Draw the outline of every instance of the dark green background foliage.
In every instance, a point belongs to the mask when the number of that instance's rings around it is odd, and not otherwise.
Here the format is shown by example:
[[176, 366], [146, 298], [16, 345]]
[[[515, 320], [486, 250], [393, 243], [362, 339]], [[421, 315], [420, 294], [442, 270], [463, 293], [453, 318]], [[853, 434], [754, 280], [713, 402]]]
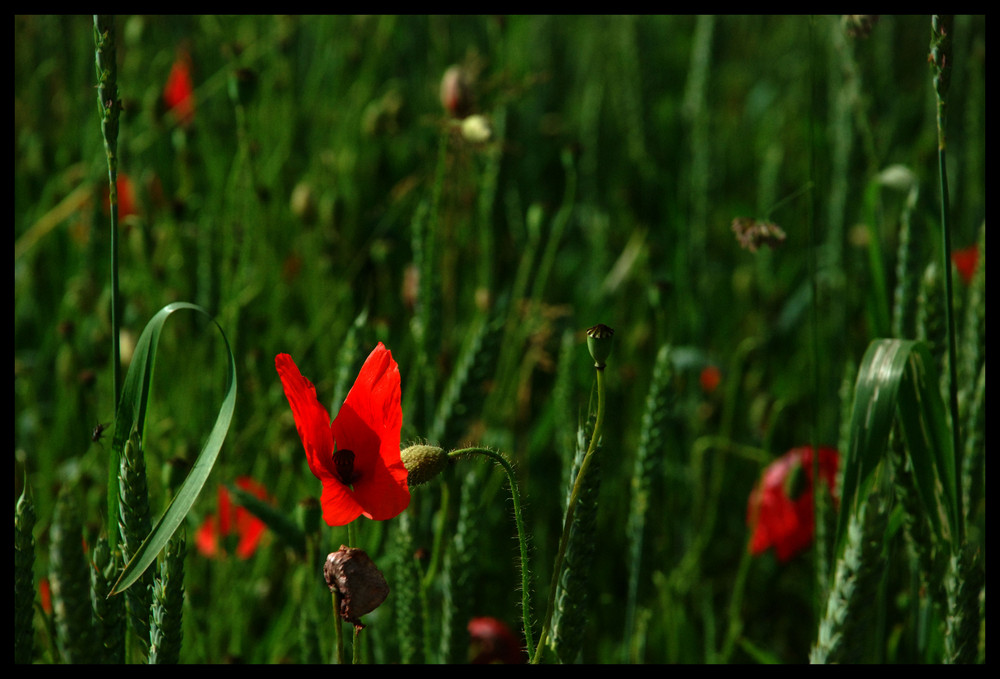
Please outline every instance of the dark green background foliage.
[[[123, 219], [120, 269], [123, 329], [133, 340], [156, 311], [173, 300], [199, 303], [216, 316], [236, 355], [240, 389], [233, 423], [213, 475], [189, 517], [182, 661], [299, 661], [301, 606], [315, 607], [328, 653], [329, 600], [319, 575], [273, 538], [250, 560], [208, 561], [194, 549], [193, 532], [216, 505], [216, 486], [246, 474], [266, 484], [278, 508], [289, 513], [320, 490], [306, 463], [273, 363], [276, 353], [289, 352], [333, 412], [340, 370], [352, 377], [375, 343], [383, 340], [401, 366], [405, 443], [443, 432], [446, 450], [469, 442], [497, 447], [517, 465], [530, 531], [537, 607], [545, 600], [558, 538], [577, 423], [586, 416], [594, 376], [582, 331], [600, 322], [614, 328], [597, 524], [583, 661], [805, 660], [816, 629], [815, 575], [810, 553], [782, 566], [770, 555], [744, 564], [746, 499], [763, 463], [796, 445], [839, 442], [841, 379], [874, 337], [887, 336], [898, 229], [906, 194], [874, 183], [879, 172], [898, 163], [912, 170], [921, 193], [911, 218], [919, 268], [940, 254], [934, 95], [927, 63], [930, 17], [881, 17], [868, 37], [848, 36], [839, 17], [238, 17], [118, 17], [119, 167], [135, 183], [137, 214]], [[48, 569], [48, 532], [59, 487], [73, 481], [84, 504], [84, 533], [91, 545], [104, 524], [107, 445], [89, 440], [95, 424], [112, 420], [108, 181], [95, 92], [93, 19], [82, 17], [14, 17], [15, 501], [26, 469], [38, 511], [36, 578]], [[224, 390], [225, 362], [219, 342], [195, 321], [178, 321], [163, 338], [145, 440], [154, 519], [163, 509], [165, 461], [195, 456]], [[414, 546], [430, 548], [438, 509], [447, 498], [445, 535], [454, 528], [459, 497], [475, 498], [476, 543], [468, 564], [469, 613], [519, 622], [520, 582], [509, 497], [498, 470], [477, 474], [478, 492], [461, 493], [463, 469], [412, 493]], [[954, 248], [973, 245], [985, 216], [985, 17], [956, 17], [948, 131]], [[674, 362], [660, 448], [647, 461], [649, 495], [634, 638], [622, 639], [630, 564], [624, 555], [635, 454], [655, 357], [669, 343]], [[474, 74], [475, 104], [500, 134], [485, 145], [468, 143], [450, 124], [437, 96], [441, 75], [457, 62]], [[181, 128], [163, 108], [162, 87], [180, 49], [191, 55], [197, 109], [191, 127]], [[729, 227], [735, 217], [770, 218], [788, 234], [781, 248], [741, 250]], [[398, 661], [391, 596], [386, 608], [370, 616], [370, 660]], [[361, 545], [390, 562], [395, 524], [360, 521]], [[226, 88], [237, 68], [256, 76], [254, 97], [238, 110]], [[469, 372], [455, 407], [438, 408], [457, 365]], [[701, 534], [703, 545], [689, 577], [669, 578]], [[723, 371], [719, 390], [703, 393], [697, 376], [710, 363]], [[810, 322], [810, 245], [816, 254], [817, 323]], [[756, 452], [742, 454], [694, 442], [714, 435]], [[323, 529], [323, 554], [346, 542], [346, 531]], [[356, 349], [345, 366], [342, 348], [361, 313]], [[730, 610], [737, 572], [748, 578], [738, 610]], [[440, 624], [440, 586], [433, 585], [430, 626]], [[891, 658], [914, 659], [900, 640]]]

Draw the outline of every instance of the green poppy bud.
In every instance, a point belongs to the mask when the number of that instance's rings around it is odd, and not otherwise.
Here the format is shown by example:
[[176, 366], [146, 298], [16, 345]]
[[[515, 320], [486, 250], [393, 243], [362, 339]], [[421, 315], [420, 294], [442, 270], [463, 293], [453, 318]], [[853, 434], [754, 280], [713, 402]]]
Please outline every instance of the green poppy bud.
[[418, 444], [409, 447], [401, 452], [401, 459], [408, 472], [408, 487], [413, 487], [430, 481], [446, 468], [449, 462], [449, 458], [442, 448], [430, 445]]
[[595, 367], [602, 370], [605, 366], [606, 360], [612, 351], [614, 330], [606, 325], [599, 324], [590, 328], [586, 331], [587, 337], [588, 348], [595, 361]]

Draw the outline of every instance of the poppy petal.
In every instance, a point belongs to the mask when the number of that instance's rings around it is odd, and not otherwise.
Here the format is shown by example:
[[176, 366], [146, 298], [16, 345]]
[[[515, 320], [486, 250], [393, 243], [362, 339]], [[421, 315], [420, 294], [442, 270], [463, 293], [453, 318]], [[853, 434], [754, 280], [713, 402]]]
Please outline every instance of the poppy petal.
[[406, 480], [407, 472], [400, 458], [400, 432], [402, 424], [402, 411], [400, 403], [400, 376], [398, 366], [381, 341], [368, 357], [333, 424], [333, 433], [338, 449], [348, 449], [355, 453], [355, 470], [360, 476], [354, 487], [354, 496], [363, 508], [365, 516], [377, 520], [384, 520], [396, 516], [408, 506], [410, 497]]
[[315, 476], [323, 480], [334, 475], [332, 456], [333, 452], [333, 435], [327, 410], [318, 402], [314, 385], [302, 375], [291, 357], [287, 354], [277, 354], [275, 361], [276, 368], [282, 382], [285, 394], [291, 407], [298, 432], [302, 441], [310, 468]]
[[334, 477], [323, 478], [323, 488], [321, 498], [324, 519], [328, 525], [333, 526], [346, 525], [360, 516], [364, 511], [363, 507], [358, 501], [350, 489]]

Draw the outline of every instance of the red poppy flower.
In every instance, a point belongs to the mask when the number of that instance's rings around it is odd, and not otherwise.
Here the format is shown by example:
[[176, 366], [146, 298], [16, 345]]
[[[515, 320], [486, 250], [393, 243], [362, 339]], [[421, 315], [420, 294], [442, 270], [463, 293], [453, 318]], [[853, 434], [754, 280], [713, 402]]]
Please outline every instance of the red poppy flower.
[[701, 389], [707, 394], [712, 394], [721, 382], [721, 372], [715, 365], [707, 365], [701, 372], [699, 378]]
[[964, 283], [967, 285], [971, 284], [975, 272], [978, 264], [979, 256], [978, 246], [974, 245], [967, 248], [956, 250], [952, 252], [952, 261]]
[[324, 519], [331, 526], [345, 525], [362, 515], [375, 520], [387, 520], [400, 514], [409, 505], [410, 495], [407, 483], [407, 471], [400, 457], [400, 432], [402, 424], [399, 369], [389, 350], [380, 342], [368, 357], [338, 414], [331, 424], [328, 411], [318, 402], [314, 385], [303, 376], [288, 353], [276, 355], [275, 363], [312, 471], [323, 485], [321, 501]]
[[[753, 532], [749, 548], [752, 554], [757, 555], [774, 546], [779, 561], [785, 562], [810, 545], [815, 531], [815, 522], [813, 501], [812, 460], [813, 451], [809, 445], [792, 450], [770, 464], [764, 471], [758, 484], [751, 493], [748, 504], [747, 523]], [[819, 450], [819, 475], [833, 493], [839, 459], [837, 450], [822, 446]]]
[[195, 104], [193, 92], [193, 84], [190, 72], [191, 68], [191, 62], [190, 57], [186, 51], [181, 51], [171, 69], [164, 90], [164, 101], [168, 110], [172, 111], [182, 125], [186, 127], [193, 121]]
[[526, 658], [518, 639], [504, 622], [492, 617], [479, 617], [471, 619], [467, 627], [470, 637], [470, 663], [475, 664], [489, 664], [493, 663], [512, 664], [520, 664], [525, 662]]
[[[138, 214], [134, 185], [130, 177], [124, 173], [119, 172], [116, 180], [118, 207], [118, 215], [119, 221], [124, 220], [127, 216]], [[102, 203], [105, 214], [110, 214], [110, 198], [108, 189], [105, 185]]]
[[52, 612], [51, 587], [48, 578], [42, 578], [39, 582], [38, 587], [41, 607], [46, 614], [51, 614]]
[[[236, 507], [234, 511], [228, 490], [224, 485], [220, 485], [218, 495], [218, 514], [208, 516], [199, 529], [196, 536], [196, 545], [199, 552], [206, 556], [214, 558], [226, 553], [225, 547], [220, 547], [220, 540], [232, 535], [239, 537], [235, 552], [240, 559], [247, 559], [256, 551], [267, 526], [259, 519], [243, 507]], [[259, 483], [248, 477], [240, 477], [235, 480], [238, 487], [251, 493], [262, 500], [269, 500], [266, 489]]]

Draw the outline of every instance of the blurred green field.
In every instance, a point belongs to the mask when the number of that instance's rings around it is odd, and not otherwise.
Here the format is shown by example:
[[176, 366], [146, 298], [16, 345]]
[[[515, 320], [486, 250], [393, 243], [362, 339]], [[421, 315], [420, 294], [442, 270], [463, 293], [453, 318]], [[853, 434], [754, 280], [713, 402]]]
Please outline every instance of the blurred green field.
[[[582, 662], [805, 662], [820, 613], [812, 551], [782, 565], [771, 555], [747, 558], [746, 500], [765, 463], [796, 446], [842, 444], [843, 392], [871, 339], [890, 336], [898, 234], [908, 194], [878, 179], [893, 165], [909, 169], [920, 195], [910, 213], [917, 270], [941, 256], [934, 92], [927, 62], [930, 17], [882, 16], [867, 36], [850, 36], [841, 17], [299, 16], [118, 16], [119, 168], [133, 184], [135, 211], [120, 222], [123, 353], [158, 309], [173, 301], [195, 302], [213, 314], [231, 342], [240, 381], [235, 416], [216, 467], [188, 519], [183, 662], [301, 662], [302, 609], [315, 607], [328, 645], [329, 596], [319, 574], [269, 534], [251, 559], [208, 559], [193, 549], [193, 533], [216, 506], [216, 487], [245, 475], [262, 482], [282, 512], [318, 494], [274, 367], [274, 355], [289, 352], [334, 413], [365, 356], [381, 340], [391, 350], [403, 376], [404, 442], [428, 441], [448, 449], [479, 443], [504, 452], [516, 464], [532, 542], [536, 606], [543, 607], [560, 534], [577, 423], [586, 416], [594, 379], [583, 331], [599, 322], [614, 328], [589, 615]], [[91, 544], [105, 523], [108, 438], [91, 442], [94, 425], [113, 421], [108, 175], [96, 98], [92, 16], [19, 16], [14, 19], [15, 134], [15, 503], [27, 478], [38, 509], [36, 579], [46, 577], [49, 524], [60, 487], [75, 485]], [[463, 462], [437, 482], [413, 489], [409, 517], [417, 549], [448, 544], [463, 501], [476, 519], [460, 613], [520, 623], [520, 579], [509, 495], [499, 470]], [[166, 327], [145, 437], [154, 517], [163, 509], [163, 470], [173, 457], [192, 461], [214, 419], [226, 380], [222, 342], [202, 323], [186, 318]], [[957, 17], [947, 124], [953, 248], [976, 245], [985, 220], [985, 16]], [[626, 625], [630, 562], [626, 548], [635, 459], [654, 362], [661, 346], [670, 345], [674, 371], [664, 409], [665, 443], [648, 464], [649, 499], [634, 618]], [[934, 659], [935, 647], [914, 648], [908, 602], [917, 595], [902, 557], [891, 564], [885, 637], [870, 660], [912, 662]], [[492, 123], [494, 137], [480, 144], [465, 139], [438, 99], [441, 77], [455, 63], [473, 76], [474, 108]], [[183, 125], [163, 105], [163, 84], [180, 53], [189, 54], [196, 94], [193, 120]], [[367, 620], [365, 660], [400, 662], [393, 597]], [[772, 220], [787, 234], [782, 246], [750, 252], [738, 244], [730, 225], [738, 217]], [[376, 560], [394, 564], [397, 523], [360, 520], [359, 538]], [[428, 589], [427, 637], [434, 640], [447, 594], [437, 580]], [[252, 76], [253, 90], [239, 107], [228, 90], [235, 73]], [[347, 541], [346, 530], [323, 528], [323, 554]], [[36, 662], [56, 660], [40, 624]], [[719, 387], [706, 390], [700, 378], [706, 366], [721, 371]], [[472, 342], [480, 342], [471, 369], [462, 363]], [[449, 380], [468, 375], [454, 403]], [[420, 659], [441, 661], [435, 640]]]

